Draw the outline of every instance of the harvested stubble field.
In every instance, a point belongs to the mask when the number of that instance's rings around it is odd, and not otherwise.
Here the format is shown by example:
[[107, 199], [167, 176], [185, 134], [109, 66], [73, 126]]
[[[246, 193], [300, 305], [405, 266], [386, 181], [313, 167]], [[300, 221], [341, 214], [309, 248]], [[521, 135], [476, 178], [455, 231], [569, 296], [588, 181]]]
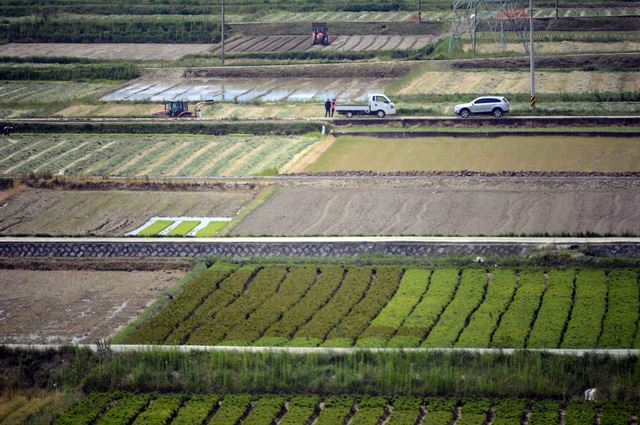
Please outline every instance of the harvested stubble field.
[[402, 181], [389, 178], [375, 182], [359, 181], [322, 181], [280, 188], [271, 198], [233, 229], [232, 234], [237, 236], [258, 235], [446, 235], [571, 234], [590, 232], [601, 234], [640, 234], [640, 186], [637, 181], [600, 178], [578, 179], [566, 178], [452, 178], [436, 177], [410, 181]]
[[256, 196], [257, 191], [248, 190], [228, 191], [138, 191], [116, 190], [110, 191], [80, 190], [23, 189], [1, 203], [5, 205], [0, 210], [0, 235], [17, 235], [24, 234], [120, 236], [141, 226], [152, 216], [235, 216], [244, 205]]
[[[403, 95], [427, 94], [476, 93], [496, 93], [500, 94], [521, 93], [528, 93], [530, 88], [529, 71], [431, 71], [426, 70], [413, 73], [401, 84], [401, 88], [392, 94]], [[578, 71], [536, 71], [536, 83], [539, 93], [551, 94], [558, 93], [563, 94], [635, 92], [640, 91], [640, 72]]]
[[8, 43], [0, 46], [0, 57], [76, 57], [111, 60], [177, 60], [188, 54], [200, 54], [209, 50], [213, 46], [206, 44], [190, 44], [120, 43], [16, 43]]
[[274, 423], [285, 425], [301, 425], [306, 424], [331, 425], [346, 423], [357, 425], [374, 425], [382, 423], [393, 425], [436, 424], [452, 423], [477, 425], [488, 422], [499, 424], [519, 424], [522, 417], [528, 417], [528, 424], [558, 424], [561, 416], [566, 424], [584, 424], [597, 422], [603, 424], [625, 424], [640, 414], [640, 405], [635, 402], [616, 402], [592, 403], [581, 401], [571, 401], [516, 399], [465, 399], [434, 397], [407, 397], [345, 396], [224, 394], [162, 394], [100, 393], [96, 392], [89, 395], [59, 418], [54, 424], [65, 425], [85, 423], [87, 418], [114, 425], [158, 423], [174, 418], [171, 423], [180, 425], [184, 424], [207, 423], [213, 425], [266, 425]]
[[442, 137], [388, 139], [358, 136], [340, 136], [317, 160], [306, 167], [305, 172], [362, 171], [392, 172], [397, 171], [457, 171], [466, 170], [486, 172], [517, 171], [555, 171], [600, 172], [606, 173], [640, 171], [640, 138], [622, 138], [562, 136], [523, 136], [515, 135], [492, 138]]
[[0, 141], [0, 174], [14, 175], [32, 172], [47, 172], [57, 175], [113, 176], [223, 176], [260, 174], [267, 170], [280, 169], [319, 139], [315, 136], [255, 136], [251, 135], [223, 136], [97, 135], [55, 134], [35, 135], [16, 135]]
[[397, 347], [548, 348], [640, 348], [639, 315], [639, 274], [637, 269], [535, 269], [428, 268], [395, 266], [269, 265], [233, 265], [216, 264], [194, 279], [155, 316], [136, 325], [123, 341], [134, 344], [169, 344], [331, 347]]
[[97, 340], [111, 337], [135, 318], [168, 288], [178, 282], [184, 272], [175, 270], [159, 271], [99, 271], [77, 270], [39, 270], [3, 269], [0, 287], [0, 343], [93, 343]]
[[[376, 51], [421, 49], [432, 42], [434, 38], [432, 35], [411, 35], [407, 36], [393, 35], [336, 35], [331, 38], [331, 42], [328, 46], [312, 45], [310, 36], [304, 35], [274, 35], [272, 36], [254, 36], [240, 37], [225, 44], [225, 51], [230, 53], [245, 52], [270, 52], [315, 50], [326, 51]], [[216, 46], [212, 52], [217, 53], [222, 47]]]

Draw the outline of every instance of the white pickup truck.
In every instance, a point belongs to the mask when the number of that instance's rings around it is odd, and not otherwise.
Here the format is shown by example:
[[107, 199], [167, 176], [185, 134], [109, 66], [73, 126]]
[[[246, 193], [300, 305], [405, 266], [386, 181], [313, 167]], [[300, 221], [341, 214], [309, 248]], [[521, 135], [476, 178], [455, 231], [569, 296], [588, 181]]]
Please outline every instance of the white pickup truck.
[[351, 118], [355, 115], [376, 115], [380, 118], [382, 118], [386, 115], [393, 115], [397, 113], [394, 105], [388, 97], [382, 94], [373, 94], [369, 96], [368, 105], [336, 105], [335, 110], [338, 114], [346, 115], [347, 118]]

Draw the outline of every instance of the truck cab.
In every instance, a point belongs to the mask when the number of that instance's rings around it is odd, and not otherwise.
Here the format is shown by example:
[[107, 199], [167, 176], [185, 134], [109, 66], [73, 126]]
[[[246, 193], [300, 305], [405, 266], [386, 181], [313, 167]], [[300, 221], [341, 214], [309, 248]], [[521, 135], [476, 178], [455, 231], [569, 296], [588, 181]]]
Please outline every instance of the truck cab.
[[339, 114], [346, 115], [347, 118], [351, 118], [355, 115], [375, 115], [381, 118], [385, 117], [387, 115], [392, 115], [396, 114], [396, 108], [392, 101], [384, 94], [371, 94], [368, 99], [368, 104], [348, 105], [343, 105], [337, 104], [335, 110]]

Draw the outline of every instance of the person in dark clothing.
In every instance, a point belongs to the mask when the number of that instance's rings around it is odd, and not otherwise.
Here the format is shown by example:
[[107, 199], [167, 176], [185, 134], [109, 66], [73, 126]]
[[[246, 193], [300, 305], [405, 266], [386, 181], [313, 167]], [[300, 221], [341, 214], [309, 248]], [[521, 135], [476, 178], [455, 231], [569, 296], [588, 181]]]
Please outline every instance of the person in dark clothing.
[[3, 135], [7, 136], [11, 136], [10, 135], [13, 130], [13, 127], [8, 125], [3, 127]]
[[327, 98], [326, 102], [325, 103], [325, 117], [330, 117], [331, 115], [331, 107], [332, 103], [331, 103], [330, 99]]
[[334, 115], [336, 104], [336, 99], [334, 98], [331, 104], [331, 112], [330, 116], [333, 117]]

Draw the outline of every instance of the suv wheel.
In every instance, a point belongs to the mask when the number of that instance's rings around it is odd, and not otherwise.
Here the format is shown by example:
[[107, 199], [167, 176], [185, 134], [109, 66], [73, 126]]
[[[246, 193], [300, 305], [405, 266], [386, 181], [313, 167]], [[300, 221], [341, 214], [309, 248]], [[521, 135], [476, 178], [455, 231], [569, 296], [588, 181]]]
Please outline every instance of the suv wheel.
[[378, 118], [384, 118], [385, 116], [385, 112], [381, 110], [378, 110], [376, 115], [377, 115]]
[[350, 111], [346, 113], [346, 117], [348, 118], [352, 118], [353, 117], [353, 113]]
[[470, 110], [465, 108], [460, 111], [460, 116], [463, 118], [468, 118], [470, 115]]
[[502, 116], [503, 112], [500, 108], [495, 108], [494, 110], [493, 108], [492, 114], [494, 117], [499, 118]]

